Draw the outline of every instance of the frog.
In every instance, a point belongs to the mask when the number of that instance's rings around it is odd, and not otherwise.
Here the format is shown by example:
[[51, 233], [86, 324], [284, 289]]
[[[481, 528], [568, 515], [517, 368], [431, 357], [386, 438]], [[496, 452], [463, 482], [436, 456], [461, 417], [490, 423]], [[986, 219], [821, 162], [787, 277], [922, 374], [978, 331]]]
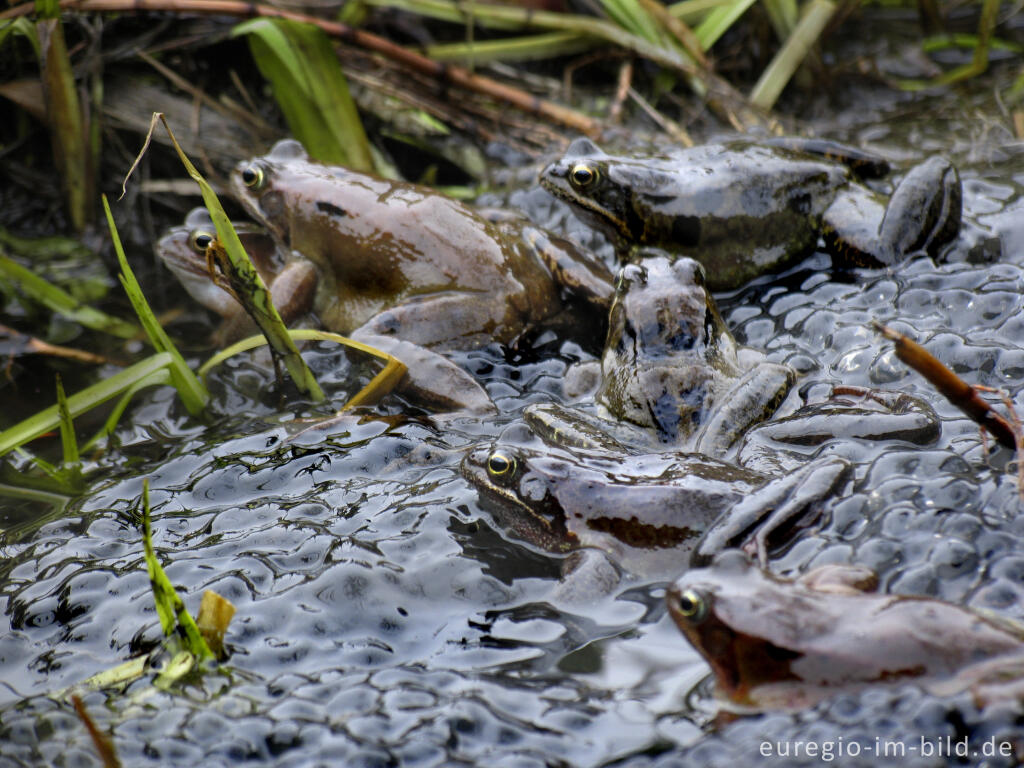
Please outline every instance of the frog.
[[492, 342], [510, 344], [531, 329], [557, 318], [572, 300], [604, 317], [612, 290], [612, 277], [604, 263], [576, 246], [529, 224], [523, 217], [489, 214], [423, 186], [314, 162], [298, 142], [288, 139], [278, 142], [267, 155], [239, 164], [230, 175], [230, 188], [247, 212], [269, 232], [291, 263], [302, 264], [316, 275], [313, 304], [322, 323], [330, 330], [348, 334], [359, 329], [380, 336], [392, 336], [437, 350], [474, 349]]
[[639, 428], [653, 445], [677, 447], [721, 458], [738, 458], [744, 466], [760, 460], [762, 470], [791, 471], [795, 466], [782, 455], [771, 455], [771, 451], [747, 449], [748, 442], [817, 446], [834, 437], [869, 439], [897, 438], [924, 445], [936, 441], [940, 431], [938, 415], [926, 401], [904, 393], [834, 385], [826, 401], [798, 407], [793, 391], [798, 373], [788, 365], [768, 361], [761, 352], [738, 345], [719, 312], [700, 263], [688, 257], [671, 258], [660, 253], [620, 268], [609, 316], [608, 332], [601, 360], [601, 374], [595, 397], [602, 417]]
[[547, 441], [570, 448], [638, 454], [674, 450], [729, 461], [779, 479], [733, 506], [708, 526], [690, 551], [689, 564], [699, 567], [724, 548], [740, 545], [756, 553], [759, 563], [767, 564], [769, 537], [817, 509], [851, 471], [848, 462], [821, 449], [823, 444], [834, 438], [899, 439], [925, 444], [936, 441], [940, 430], [938, 416], [928, 402], [904, 393], [833, 385], [827, 400], [799, 406], [793, 388], [798, 375], [791, 366], [767, 361], [761, 352], [740, 347], [727, 327], [706, 284], [702, 264], [690, 258], [653, 255], [619, 270], [595, 399], [597, 414], [553, 404], [529, 407], [523, 415]]
[[832, 564], [818, 567], [794, 579], [783, 579], [756, 566], [743, 552], [728, 550], [718, 554], [708, 567], [690, 570], [677, 579], [666, 592], [667, 611], [686, 639], [710, 664], [718, 695], [728, 706], [747, 711], [804, 709], [835, 694], [872, 686], [915, 683], [938, 695], [947, 695], [997, 679], [998, 670], [1015, 669], [1019, 678], [1024, 661], [1024, 626], [993, 614], [924, 596], [891, 595], [877, 592], [877, 576], [864, 566]]
[[[254, 322], [247, 316], [239, 303], [210, 277], [205, 252], [218, 236], [207, 208], [200, 207], [190, 211], [182, 225], [170, 228], [156, 244], [156, 253], [196, 301], [222, 317], [221, 326], [214, 332], [213, 343], [219, 346], [259, 332]], [[443, 356], [425, 347], [391, 336], [377, 335], [363, 329], [356, 329], [352, 336], [355, 340], [372, 346], [402, 361], [408, 369], [395, 388], [416, 404], [434, 411], [492, 414], [496, 409], [486, 392], [470, 374]], [[315, 275], [306, 262], [289, 260], [267, 232], [246, 222], [231, 222], [262, 280], [271, 287], [271, 297], [282, 316], [293, 322], [301, 320], [312, 325], [320, 324], [312, 315], [313, 284]]]
[[709, 287], [716, 292], [737, 288], [762, 275], [777, 273], [814, 252], [820, 241], [839, 267], [875, 267], [893, 265], [912, 253], [925, 252], [934, 257], [959, 234], [963, 194], [958, 171], [945, 157], [933, 156], [908, 171], [888, 199], [866, 186], [861, 180], [882, 177], [891, 171], [886, 160], [854, 148], [823, 140], [770, 139], [729, 141], [636, 156], [607, 155], [591, 139], [579, 138], [571, 142], [563, 156], [540, 171], [539, 183], [550, 193], [569, 204], [575, 215], [613, 240], [620, 260], [629, 261], [636, 246], [656, 246], [670, 254], [697, 257], [707, 269]]
[[610, 436], [595, 436], [574, 441], [542, 428], [551, 414], [550, 404], [533, 404], [524, 411], [524, 419], [506, 428], [495, 441], [469, 449], [460, 464], [462, 474], [477, 491], [484, 507], [492, 511], [500, 527], [515, 537], [556, 555], [592, 548], [608, 555], [616, 566], [632, 575], [666, 579], [678, 575], [708, 531], [734, 511], [741, 516], [757, 509], [756, 524], [730, 538], [727, 545], [765, 548], [770, 535], [849, 480], [850, 464], [840, 459], [827, 459], [787, 476], [775, 477], [706, 455], [673, 451], [636, 453], [625, 450]]

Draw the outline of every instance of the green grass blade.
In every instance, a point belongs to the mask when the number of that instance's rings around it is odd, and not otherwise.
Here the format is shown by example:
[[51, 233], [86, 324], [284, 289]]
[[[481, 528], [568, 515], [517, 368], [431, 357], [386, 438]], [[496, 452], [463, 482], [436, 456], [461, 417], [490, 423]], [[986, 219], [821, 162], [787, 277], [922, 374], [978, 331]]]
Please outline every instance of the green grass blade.
[[468, 64], [476, 64], [500, 61], [508, 62], [523, 61], [533, 61], [576, 53], [593, 47], [593, 39], [569, 32], [554, 32], [537, 35], [516, 37], [467, 43], [441, 44], [426, 47], [426, 55], [437, 61], [456, 61]]
[[100, 441], [113, 433], [120, 418], [134, 395], [143, 389], [153, 386], [173, 386], [172, 376], [168, 368], [162, 368], [137, 381], [123, 393], [109, 415], [102, 428], [96, 433], [82, 446], [82, 450], [87, 450]]
[[201, 413], [209, 399], [209, 393], [188, 366], [183, 357], [168, 336], [150, 308], [127, 261], [111, 211], [107, 198], [103, 195], [102, 202], [121, 270], [119, 277], [126, 293], [152, 344], [158, 351], [168, 353], [173, 361], [170, 368], [173, 383], [188, 411], [193, 415]]
[[702, 47], [705, 51], [710, 49], [717, 40], [753, 5], [756, 0], [734, 0], [730, 4], [719, 7], [709, 13], [694, 31]]
[[74, 428], [73, 420], [68, 409], [67, 400], [59, 373], [56, 378], [57, 406], [62, 444], [64, 469], [69, 469], [78, 465], [80, 458]]
[[0, 275], [10, 280], [28, 297], [46, 306], [52, 310], [86, 327], [122, 338], [133, 338], [139, 334], [140, 328], [133, 324], [106, 314], [82, 303], [63, 290], [49, 283], [0, 252]]
[[217, 231], [218, 239], [214, 245], [219, 249], [217, 253], [223, 257], [219, 262], [240, 301], [266, 337], [273, 354], [282, 361], [299, 391], [315, 401], [322, 401], [324, 397], [322, 390], [298, 351], [271, 299], [267, 288], [253, 266], [237, 234], [214, 191], [184, 153], [162, 114], [154, 113], [151, 132], [157, 116], [161, 120], [188, 174], [199, 185], [204, 202]]
[[149, 484], [147, 478], [143, 483], [143, 538], [144, 554], [157, 613], [165, 636], [170, 637], [177, 631], [186, 649], [200, 660], [213, 659], [214, 655], [203, 638], [196, 624], [159, 563], [152, 544], [149, 497]]
[[36, 25], [41, 55], [40, 61], [44, 94], [57, 168], [65, 191], [69, 216], [76, 231], [82, 231], [92, 216], [93, 193], [94, 185], [88, 173], [87, 147], [83, 115], [65, 42], [60, 18], [42, 18]]
[[[375, 347], [335, 333], [313, 329], [291, 329], [287, 332], [293, 340], [303, 340], [331, 341], [379, 358], [385, 363], [385, 367], [361, 390], [344, 405], [341, 410], [346, 410], [367, 402], [376, 400], [392, 391], [407, 371], [405, 364], [391, 355]], [[266, 344], [266, 338], [254, 336], [239, 341], [216, 354], [200, 366], [198, 374], [205, 379], [211, 370], [225, 360], [240, 353]]]
[[360, 171], [372, 171], [374, 167], [369, 145], [361, 120], [331, 42], [323, 31], [311, 25], [282, 19], [255, 19], [238, 25], [233, 31], [234, 35], [247, 35], [254, 59], [263, 76], [270, 82], [275, 96], [293, 133], [313, 158], [328, 163], [337, 163]]
[[712, 11], [717, 8], [731, 4], [732, 0], [683, 0], [666, 7], [667, 11], [672, 15], [688, 24], [698, 24]]
[[771, 109], [791, 77], [816, 41], [838, 6], [831, 0], [811, 0], [803, 16], [791, 35], [777, 53], [754, 87], [750, 95], [751, 103], [765, 110]]
[[[161, 352], [121, 371], [109, 378], [91, 386], [67, 398], [67, 410], [73, 418], [115, 397], [132, 387], [138, 380], [148, 376], [153, 372], [169, 366], [172, 358], [167, 352]], [[60, 422], [58, 407], [56, 403], [0, 433], [0, 456], [37, 437], [58, 427]]]
[[26, 38], [30, 43], [34, 51], [37, 60], [41, 60], [42, 55], [37, 34], [34, 26], [30, 20], [26, 17], [20, 17], [19, 19], [7, 20], [0, 22], [0, 46], [2, 46], [7, 37], [12, 34], [19, 35]]

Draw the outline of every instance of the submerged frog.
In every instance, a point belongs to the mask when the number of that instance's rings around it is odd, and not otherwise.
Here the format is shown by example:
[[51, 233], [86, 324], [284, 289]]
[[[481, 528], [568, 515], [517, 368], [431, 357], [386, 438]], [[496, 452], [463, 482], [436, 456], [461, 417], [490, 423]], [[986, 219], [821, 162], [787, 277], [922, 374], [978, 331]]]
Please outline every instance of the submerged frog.
[[424, 187], [312, 162], [297, 141], [279, 141], [268, 155], [239, 165], [231, 175], [231, 188], [250, 214], [263, 224], [295, 264], [302, 264], [316, 276], [315, 309], [326, 328], [347, 334], [358, 329], [380, 335], [391, 335], [425, 346], [446, 349], [479, 347], [492, 341], [510, 343], [526, 330], [551, 319], [562, 311], [564, 293], [605, 311], [611, 291], [611, 277], [602, 263], [521, 220], [492, 220], [478, 210]]
[[[726, 543], [734, 547], [753, 538], [760, 548], [772, 532], [844, 483], [850, 466], [842, 460], [827, 460], [778, 479], [704, 455], [673, 452], [633, 454], [616, 451], [613, 439], [605, 437], [601, 448], [559, 445], [548, 440], [541, 425], [550, 413], [547, 406], [532, 406], [524, 412], [525, 423], [511, 426], [493, 444], [472, 449], [464, 458], [460, 469], [505, 530], [548, 551], [559, 553], [592, 547], [610, 555], [615, 563], [631, 573], [664, 577], [676, 576], [707, 531], [714, 529], [725, 513], [754, 520]], [[761, 522], [774, 509], [771, 519]]]
[[994, 616], [931, 598], [877, 594], [871, 591], [878, 582], [870, 570], [854, 566], [824, 566], [794, 581], [780, 579], [753, 566], [743, 553], [732, 551], [721, 553], [710, 567], [687, 572], [666, 593], [670, 615], [691, 644], [709, 661], [721, 696], [737, 705], [758, 710], [776, 708], [797, 709], [809, 706], [833, 694], [873, 684], [915, 682], [937, 693], [947, 694], [983, 683], [1001, 668], [1015, 669], [1019, 677], [1024, 661], [1024, 626]]
[[960, 227], [962, 193], [958, 171], [944, 158], [934, 157], [910, 170], [888, 200], [856, 181], [850, 168], [865, 177], [886, 175], [888, 166], [883, 159], [832, 142], [791, 140], [742, 141], [694, 147], [658, 155], [636, 157], [607, 155], [588, 139], [580, 138], [571, 143], [562, 159], [544, 168], [539, 181], [549, 192], [568, 202], [579, 216], [612, 237], [625, 261], [632, 246], [654, 246], [702, 260], [713, 290], [733, 289], [760, 275], [781, 270], [812, 252], [823, 237], [825, 248], [841, 266], [888, 266], [911, 252], [922, 251], [934, 255], [956, 236]]

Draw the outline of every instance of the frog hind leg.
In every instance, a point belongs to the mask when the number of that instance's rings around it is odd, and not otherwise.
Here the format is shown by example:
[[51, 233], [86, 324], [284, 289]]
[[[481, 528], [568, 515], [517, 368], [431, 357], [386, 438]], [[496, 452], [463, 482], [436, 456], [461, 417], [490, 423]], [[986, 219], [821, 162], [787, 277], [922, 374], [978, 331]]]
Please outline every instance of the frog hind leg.
[[730, 547], [755, 548], [761, 568], [767, 567], [768, 538], [779, 530], [798, 525], [816, 511], [820, 503], [840, 487], [852, 473], [852, 466], [846, 460], [836, 457], [824, 457], [811, 462], [795, 471], [772, 480], [744, 498], [710, 527], [705, 533], [691, 555], [690, 568], [710, 565], [715, 554]]
[[881, 196], [860, 185], [852, 184], [838, 194], [822, 217], [822, 233], [826, 249], [839, 266], [888, 267], [912, 253], [923, 251], [933, 257], [959, 234], [962, 208], [962, 190], [959, 175], [955, 167], [945, 158], [933, 157], [911, 169], [901, 181], [885, 206]]

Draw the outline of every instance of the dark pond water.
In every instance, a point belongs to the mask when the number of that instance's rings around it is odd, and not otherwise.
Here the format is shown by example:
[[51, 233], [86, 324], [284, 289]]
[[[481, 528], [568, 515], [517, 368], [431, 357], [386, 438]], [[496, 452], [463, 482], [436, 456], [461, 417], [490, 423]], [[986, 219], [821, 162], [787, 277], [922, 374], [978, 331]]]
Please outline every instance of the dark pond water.
[[[687, 765], [818, 764], [823, 759], [764, 757], [795, 741], [830, 744], [839, 764], [886, 764], [873, 750], [877, 738], [908, 746], [898, 765], [943, 765], [952, 759], [922, 753], [919, 744], [967, 738], [979, 752], [987, 741], [1024, 740], [1022, 709], [1005, 705], [979, 713], [967, 695], [938, 699], [909, 686], [843, 693], [804, 713], [754, 716], [715, 729], [707, 667], [675, 630], [663, 608], [664, 583], [635, 581], [587, 606], [559, 610], [546, 601], [561, 567], [558, 559], [502, 535], [456, 468], [463, 449], [495, 435], [530, 403], [558, 399], [566, 366], [587, 355], [579, 343], [547, 334], [519, 353], [493, 347], [457, 358], [484, 383], [501, 412], [495, 421], [433, 419], [415, 411], [402, 418], [345, 421], [328, 434], [284, 444], [295, 411], [278, 407], [260, 365], [240, 362], [220, 377], [216, 415], [205, 424], [189, 418], [166, 390], [143, 396], [119, 436], [120, 450], [100, 459], [89, 492], [46, 521], [0, 538], [0, 765], [98, 766], [90, 740], [69, 706], [48, 695], [152, 647], [160, 636], [143, 560], [136, 508], [144, 477], [150, 481], [156, 550], [193, 610], [203, 589], [215, 589], [239, 609], [227, 639], [232, 656], [219, 668], [166, 693], [141, 680], [124, 692], [90, 692], [84, 702], [113, 737], [124, 765]], [[945, 118], [902, 116], [851, 128], [843, 115], [819, 129], [909, 161], [942, 150], [962, 168], [970, 227], [942, 265], [923, 258], [889, 269], [833, 273], [826, 255], [816, 255], [789, 272], [719, 297], [724, 316], [740, 341], [807, 371], [806, 382], [894, 387], [926, 398], [943, 417], [941, 439], [927, 450], [898, 442], [841, 444], [828, 448], [857, 462], [853, 490], [828, 504], [823, 522], [770, 563], [774, 572], [791, 575], [829, 561], [862, 563], [879, 571], [883, 591], [931, 595], [1024, 619], [1024, 518], [1006, 453], [986, 456], [976, 427], [903, 366], [865, 325], [873, 318], [907, 331], [970, 381], [1019, 393], [1024, 385], [1024, 203], [1024, 152], [997, 124], [998, 109], [989, 97], [979, 97], [983, 118], [967, 103]], [[587, 231], [539, 189], [513, 192], [510, 201], [547, 226], [594, 241]], [[23, 521], [41, 510], [9, 502], [7, 520]], [[320, 365], [338, 364], [333, 352], [322, 351]], [[351, 370], [343, 365], [334, 374], [339, 387]], [[424, 461], [422, 445], [439, 449]]]

